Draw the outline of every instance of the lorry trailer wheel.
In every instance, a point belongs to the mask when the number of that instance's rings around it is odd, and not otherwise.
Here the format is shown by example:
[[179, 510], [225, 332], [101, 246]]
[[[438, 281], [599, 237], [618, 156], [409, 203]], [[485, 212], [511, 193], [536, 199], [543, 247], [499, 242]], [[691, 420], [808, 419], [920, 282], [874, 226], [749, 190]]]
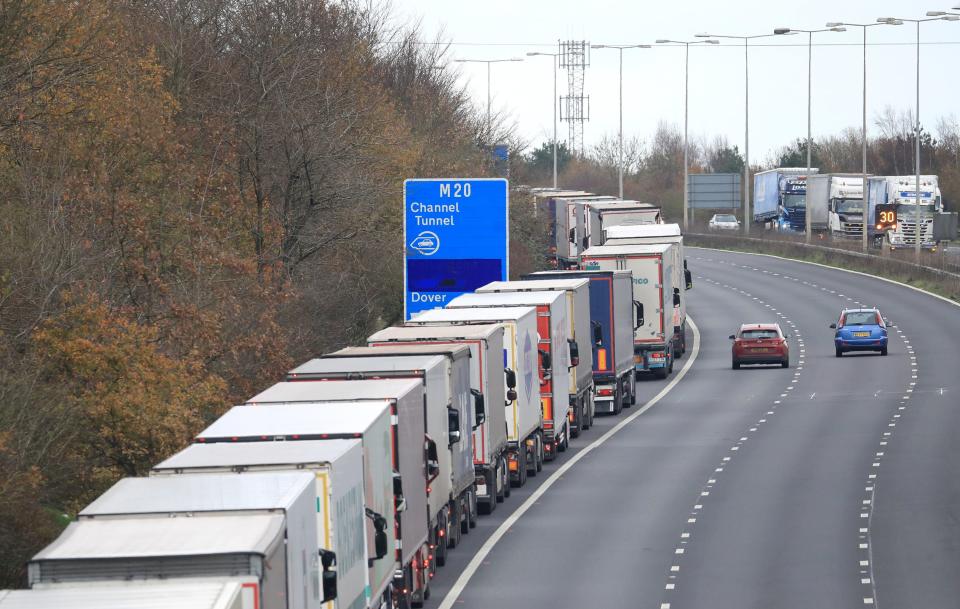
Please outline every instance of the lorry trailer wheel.
[[499, 467], [499, 474], [501, 481], [501, 493], [497, 500], [498, 502], [502, 502], [511, 495], [511, 486], [510, 477], [505, 458], [502, 456], [498, 459]]
[[459, 523], [461, 517], [459, 513], [460, 507], [458, 501], [454, 501], [451, 505], [451, 509], [449, 513], [449, 522], [447, 538], [447, 547], [450, 549], [454, 549], [459, 543], [460, 532]]
[[468, 512], [468, 516], [469, 528], [475, 528], [477, 525], [479, 507], [476, 495], [473, 491], [469, 491], [468, 500], [470, 508]]
[[469, 497], [462, 497], [459, 502], [461, 515], [460, 520], [460, 534], [465, 535], [469, 533], [470, 523], [470, 518], [469, 514], [470, 510], [469, 505]]

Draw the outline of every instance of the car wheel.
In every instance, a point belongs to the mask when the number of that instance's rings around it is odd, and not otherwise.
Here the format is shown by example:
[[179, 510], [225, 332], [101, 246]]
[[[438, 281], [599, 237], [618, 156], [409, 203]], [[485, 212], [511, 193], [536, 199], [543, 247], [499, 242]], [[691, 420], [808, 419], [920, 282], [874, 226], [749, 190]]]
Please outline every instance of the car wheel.
[[843, 351], [840, 347], [836, 347], [835, 350], [835, 356], [838, 357], [838, 358], [842, 356], [843, 352]]
[[882, 356], [886, 356], [888, 354], [888, 350], [887, 346], [885, 346], [881, 348], [880, 353]]
[[738, 361], [734, 360], [733, 359], [732, 365], [732, 369], [736, 370], [740, 368], [740, 364]]
[[781, 363], [782, 368], [789, 368], [789, 361], [788, 359], [784, 359]]

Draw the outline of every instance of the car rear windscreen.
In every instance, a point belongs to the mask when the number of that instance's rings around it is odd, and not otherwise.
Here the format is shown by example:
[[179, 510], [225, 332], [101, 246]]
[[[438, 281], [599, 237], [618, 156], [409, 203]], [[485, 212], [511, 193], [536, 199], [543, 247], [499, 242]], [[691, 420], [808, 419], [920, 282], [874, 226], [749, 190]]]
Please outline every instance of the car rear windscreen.
[[741, 334], [741, 338], [748, 339], [767, 339], [778, 338], [778, 334], [775, 330], [757, 329], [750, 330], [744, 330]]

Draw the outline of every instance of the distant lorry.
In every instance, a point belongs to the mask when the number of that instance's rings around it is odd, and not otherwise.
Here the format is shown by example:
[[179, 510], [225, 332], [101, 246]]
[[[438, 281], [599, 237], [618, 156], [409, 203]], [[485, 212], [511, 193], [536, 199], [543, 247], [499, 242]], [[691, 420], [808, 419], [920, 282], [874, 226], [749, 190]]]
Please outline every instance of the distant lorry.
[[368, 347], [349, 347], [306, 362], [288, 373], [287, 381], [298, 382], [403, 378], [423, 380], [426, 398], [427, 432], [438, 444], [439, 474], [430, 486], [428, 497], [430, 525], [430, 543], [438, 566], [445, 566], [448, 548], [459, 544], [461, 534], [476, 525], [477, 503], [474, 488], [472, 433], [467, 435], [459, 442], [450, 442], [450, 411], [457, 410], [457, 420], [471, 423], [471, 431], [485, 416], [482, 395], [478, 390], [472, 395], [470, 383], [470, 349], [463, 345], [408, 346]]
[[[401, 604], [421, 605], [429, 594], [429, 582], [435, 567], [429, 545], [430, 529], [427, 501], [427, 489], [439, 476], [439, 452], [436, 438], [430, 437], [427, 426], [426, 397], [422, 380], [404, 379], [385, 379], [330, 382], [285, 382], [277, 383], [249, 400], [246, 404], [252, 406], [291, 404], [308, 404], [316, 411], [324, 404], [339, 405], [347, 403], [359, 404], [366, 400], [376, 402], [386, 399], [390, 402], [395, 440], [394, 457], [399, 475], [395, 494], [400, 496], [397, 506], [399, 551], [393, 585], [395, 598]], [[464, 441], [459, 414], [455, 410], [448, 413], [450, 424], [449, 442]]]
[[636, 395], [633, 356], [634, 305], [632, 287], [632, 273], [628, 270], [579, 270], [575, 271], [544, 271], [522, 276], [523, 280], [543, 280], [547, 281], [570, 278], [583, 278], [589, 280], [592, 366], [592, 373], [595, 390], [594, 405], [595, 411], [618, 415], [625, 406], [629, 406], [631, 397]]
[[687, 268], [683, 247], [683, 238], [678, 224], [654, 224], [650, 225], [632, 225], [614, 226], [606, 231], [606, 245], [646, 244], [668, 244], [672, 246], [669, 251], [672, 261], [674, 294], [680, 297], [674, 299], [673, 327], [674, 331], [674, 358], [679, 359], [686, 350], [686, 299], [681, 292], [692, 287], [692, 274]]
[[536, 306], [540, 362], [539, 377], [541, 410], [543, 414], [542, 433], [545, 460], [552, 461], [558, 453], [566, 450], [569, 442], [569, 404], [572, 337], [570, 329], [570, 313], [565, 295], [560, 292], [520, 292], [478, 293], [460, 295], [447, 304], [448, 309], [492, 308], [518, 306]]
[[542, 279], [534, 281], [525, 280], [517, 281], [493, 282], [477, 289], [477, 293], [524, 292], [534, 292], [538, 291], [561, 292], [566, 295], [569, 327], [571, 363], [569, 383], [569, 400], [570, 412], [569, 425], [571, 437], [577, 437], [581, 431], [590, 427], [594, 417], [594, 387], [592, 375], [592, 361], [588, 347], [591, 343], [590, 300], [588, 280], [580, 278]]
[[476, 325], [428, 326], [403, 326], [386, 328], [368, 337], [367, 341], [370, 346], [408, 345], [428, 347], [466, 345], [470, 350], [470, 370], [471, 386], [478, 389], [484, 398], [485, 418], [473, 432], [473, 461], [478, 508], [481, 513], [491, 513], [511, 492], [506, 456], [507, 441], [505, 411], [501, 406], [506, 404], [506, 380], [504, 362], [504, 326], [500, 324], [481, 324]]
[[584, 214], [585, 204], [597, 202], [614, 201], [615, 197], [609, 196], [586, 195], [554, 197], [555, 221], [553, 225], [555, 227], [553, 244], [555, 249], [557, 268], [564, 269], [577, 268], [585, 237], [586, 226]]
[[586, 204], [584, 209], [585, 223], [585, 241], [583, 249], [603, 244], [604, 230], [614, 225], [662, 223], [663, 219], [660, 207], [652, 204], [629, 200], [618, 200], [614, 201]]
[[[151, 476], [170, 476], [184, 474], [238, 474], [291, 471], [312, 473], [315, 481], [317, 540], [323, 570], [324, 609], [346, 609], [350, 607], [369, 607], [371, 599], [366, 598], [368, 562], [379, 560], [374, 553], [369, 555], [366, 540], [363, 447], [360, 439], [339, 439], [323, 441], [193, 444], [152, 468]], [[392, 484], [392, 477], [387, 476], [385, 483]]]
[[260, 606], [254, 592], [257, 587], [256, 578], [198, 578], [171, 579], [152, 581], [142, 580], [55, 584], [27, 590], [0, 590], [0, 609], [158, 609], [158, 599], [163, 599], [169, 607], [181, 609], [256, 609]]
[[821, 233], [828, 232], [835, 238], [846, 239], [861, 238], [864, 224], [863, 185], [862, 174], [835, 174], [808, 175], [806, 204], [812, 231]]
[[593, 247], [584, 252], [581, 258], [584, 269], [613, 270], [632, 270], [633, 295], [635, 310], [634, 333], [634, 363], [636, 372], [650, 372], [656, 377], [662, 379], [672, 372], [674, 360], [674, 341], [673, 310], [680, 304], [679, 289], [674, 283], [673, 257], [670, 252], [671, 244], [652, 244], [648, 245], [608, 245]]
[[541, 471], [544, 458], [544, 418], [540, 400], [540, 385], [538, 379], [538, 356], [537, 311], [534, 306], [455, 309], [436, 309], [419, 313], [405, 324], [412, 326], [442, 326], [462, 324], [489, 324], [493, 322], [502, 324], [505, 330], [503, 360], [505, 364], [505, 413], [507, 436], [507, 461], [511, 484], [517, 487], [524, 485], [528, 476], [535, 476]]
[[[914, 248], [916, 244], [917, 226], [917, 200], [916, 175], [907, 176], [879, 176], [870, 179], [870, 219], [871, 227], [875, 232], [878, 221], [875, 211], [877, 204], [895, 204], [896, 222], [894, 226], [875, 235], [878, 241], [886, 240], [891, 249]], [[937, 175], [920, 175], [920, 228], [921, 248], [932, 249], [937, 245], [934, 239], [934, 216], [944, 210]]]
[[252, 577], [250, 587], [256, 604], [266, 609], [316, 609], [321, 606], [320, 561], [317, 545], [314, 475], [304, 472], [274, 472], [240, 477], [232, 474], [204, 476], [180, 476], [169, 479], [124, 478], [78, 514], [77, 520], [69, 525], [56, 541], [36, 555], [28, 565], [28, 582], [33, 588], [51, 584], [136, 580], [161, 580], [203, 576], [214, 577]]
[[[808, 173], [806, 168], [777, 168], [771, 170], [755, 173], [754, 180], [753, 221], [759, 223], [772, 222], [778, 230], [805, 232], [806, 200], [806, 182]], [[811, 167], [810, 174], [818, 174], [819, 170]]]

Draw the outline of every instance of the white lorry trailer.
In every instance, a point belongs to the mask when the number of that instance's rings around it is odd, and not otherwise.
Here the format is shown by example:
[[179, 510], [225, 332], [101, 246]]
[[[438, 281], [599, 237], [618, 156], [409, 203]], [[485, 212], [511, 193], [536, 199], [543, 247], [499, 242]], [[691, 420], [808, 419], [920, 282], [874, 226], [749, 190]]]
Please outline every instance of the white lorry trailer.
[[414, 326], [441, 326], [461, 324], [480, 324], [501, 323], [505, 329], [503, 360], [510, 372], [505, 372], [506, 407], [505, 412], [507, 439], [507, 461], [511, 484], [518, 487], [524, 485], [528, 476], [534, 476], [541, 470], [544, 456], [543, 437], [543, 414], [540, 402], [540, 386], [538, 380], [538, 353], [537, 312], [534, 307], [502, 307], [478, 309], [437, 309], [421, 313], [405, 323]]
[[499, 324], [432, 326], [407, 326], [389, 327], [370, 336], [367, 343], [372, 346], [411, 345], [428, 348], [464, 345], [470, 349], [470, 370], [471, 386], [479, 390], [484, 398], [485, 418], [473, 432], [473, 462], [478, 506], [480, 513], [489, 513], [510, 494], [510, 489], [505, 451], [507, 444], [505, 411], [499, 406], [505, 404], [504, 335], [504, 326]]
[[592, 425], [594, 416], [594, 389], [590, 346], [591, 338], [589, 280], [580, 278], [551, 279], [493, 282], [478, 289], [476, 293], [531, 292], [562, 292], [566, 296], [569, 327], [571, 366], [569, 375], [570, 437], [577, 437], [583, 429], [587, 429]]
[[652, 244], [670, 244], [671, 248], [669, 252], [672, 259], [674, 294], [679, 295], [674, 300], [675, 304], [673, 314], [674, 346], [673, 357], [678, 360], [686, 351], [686, 297], [681, 293], [692, 286], [692, 274], [687, 268], [683, 245], [683, 237], [678, 224], [650, 224], [648, 225], [622, 225], [612, 227], [606, 230], [606, 245]]
[[599, 245], [603, 245], [604, 230], [612, 226], [630, 224], [649, 224], [662, 222], [661, 207], [652, 204], [629, 200], [617, 200], [615, 201], [586, 204], [584, 210], [586, 239], [582, 250]]
[[[435, 567], [429, 545], [429, 520], [427, 504], [427, 489], [439, 475], [437, 464], [439, 457], [436, 439], [430, 437], [427, 428], [426, 398], [422, 379], [389, 379], [328, 382], [280, 382], [250, 399], [247, 405], [313, 403], [341, 403], [353, 400], [390, 400], [393, 405], [393, 414], [396, 420], [395, 432], [399, 437], [397, 442], [399, 469], [405, 507], [399, 510], [398, 538], [401, 551], [398, 557], [399, 564], [394, 580], [394, 592], [401, 604], [421, 605], [429, 594], [429, 581]], [[462, 441], [462, 422], [457, 411], [450, 411], [450, 442]]]
[[[377, 606], [366, 594], [368, 579], [367, 565], [384, 556], [368, 555], [366, 528], [364, 487], [365, 475], [361, 440], [336, 439], [323, 441], [193, 444], [157, 465], [151, 470], [151, 476], [186, 474], [258, 473], [280, 471], [305, 471], [314, 474], [318, 544], [323, 572], [324, 609], [344, 609]], [[381, 487], [392, 485], [392, 475], [384, 467]]]
[[178, 609], [257, 609], [259, 600], [253, 597], [258, 584], [255, 577], [221, 579], [189, 578], [154, 581], [123, 581], [42, 585], [29, 590], [0, 590], [0, 609], [156, 609], [160, 607], [174, 607]]
[[[399, 526], [405, 522], [404, 537], [426, 540], [426, 503], [416, 491], [425, 488], [428, 476], [437, 473], [428, 457], [436, 452], [435, 444], [412, 432], [423, 427], [422, 408], [419, 416], [409, 408], [399, 409], [397, 400], [359, 397], [338, 402], [296, 403], [233, 407], [196, 437], [195, 442], [201, 444], [226, 443], [244, 445], [260, 442], [303, 442], [361, 439], [364, 456], [364, 510], [367, 521], [368, 590], [366, 596], [371, 607], [379, 607], [385, 598], [387, 606], [395, 602], [409, 604], [411, 587], [402, 587], [411, 578], [406, 569], [412, 548], [400, 548]], [[419, 519], [408, 517], [417, 512], [422, 513], [422, 534]], [[404, 484], [410, 487], [410, 497], [404, 496]], [[411, 543], [415, 556], [421, 548]], [[416, 399], [415, 391], [409, 399]]]
[[279, 472], [246, 476], [220, 475], [198, 478], [185, 476], [174, 479], [130, 478], [121, 480], [82, 511], [59, 538], [35, 556], [28, 565], [29, 585], [106, 581], [173, 579], [187, 577], [224, 577], [239, 576], [255, 578], [254, 598], [265, 609], [317, 609], [321, 606], [320, 567], [316, 531], [314, 477], [307, 472]]
[[600, 246], [591, 248], [582, 254], [582, 263], [586, 269], [611, 270], [624, 269], [632, 271], [634, 304], [635, 308], [634, 341], [634, 363], [636, 372], [651, 372], [658, 378], [662, 379], [672, 372], [674, 345], [673, 313], [678, 294], [674, 292], [672, 260], [670, 253], [671, 244], [655, 244], [651, 245], [622, 245]]
[[807, 177], [806, 205], [812, 232], [829, 232], [835, 239], [861, 239], [864, 224], [863, 187], [862, 175], [856, 174], [833, 174], [814, 174]]
[[612, 414], [619, 414], [625, 406], [629, 405], [631, 396], [636, 396], [633, 351], [634, 311], [631, 270], [579, 270], [575, 271], [542, 271], [523, 276], [523, 280], [538, 280], [549, 281], [571, 277], [588, 279], [589, 285], [592, 365], [592, 372], [595, 390], [595, 411]]
[[549, 461], [555, 459], [558, 452], [565, 451], [569, 443], [569, 407], [571, 352], [570, 314], [564, 294], [559, 292], [506, 292], [502, 293], [477, 293], [460, 295], [448, 303], [447, 309], [470, 308], [494, 308], [516, 306], [535, 306], [537, 311], [537, 333], [539, 337], [540, 375], [540, 400], [543, 417], [543, 436], [544, 458]]
[[[413, 378], [423, 381], [426, 398], [427, 433], [438, 443], [439, 476], [430, 484], [428, 499], [430, 526], [430, 545], [435, 551], [435, 559], [438, 566], [445, 566], [448, 548], [456, 547], [468, 526], [475, 526], [477, 509], [474, 485], [472, 434], [465, 434], [460, 442], [450, 442], [450, 411], [457, 410], [459, 421], [476, 423], [475, 410], [482, 412], [483, 406], [479, 390], [475, 397], [471, 394], [469, 364], [470, 352], [467, 346], [450, 345], [429, 347], [409, 346], [376, 348], [366, 347], [350, 347], [309, 361], [289, 372], [286, 380], [302, 382], [401, 378]], [[472, 408], [470, 403], [475, 399], [478, 409]]]

